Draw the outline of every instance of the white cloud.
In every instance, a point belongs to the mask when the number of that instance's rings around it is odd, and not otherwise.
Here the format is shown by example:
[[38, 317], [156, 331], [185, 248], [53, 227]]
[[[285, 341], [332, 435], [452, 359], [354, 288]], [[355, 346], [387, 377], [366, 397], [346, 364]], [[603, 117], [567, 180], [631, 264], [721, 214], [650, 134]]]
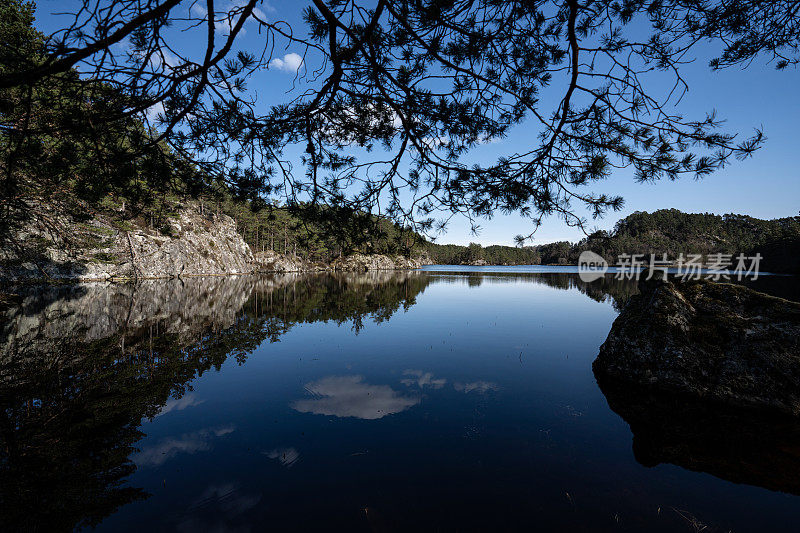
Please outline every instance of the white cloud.
[[479, 137], [478, 142], [480, 144], [496, 144], [502, 142], [502, 138], [500, 137], [492, 137], [487, 134], [484, 134]]
[[[216, 32], [227, 36], [231, 34], [234, 27], [236, 23], [236, 19], [232, 18], [225, 14], [221, 18], [214, 21], [215, 28]], [[245, 35], [246, 31], [243, 26], [239, 31], [238, 35]]]
[[445, 136], [438, 136], [436, 137], [425, 137], [421, 139], [422, 143], [432, 149], [447, 148], [450, 144], [450, 138]]
[[335, 416], [340, 417], [352, 417], [369, 420], [378, 419], [388, 415], [401, 412], [418, 403], [420, 398], [404, 396], [385, 385], [371, 385], [363, 382], [363, 376], [330, 376], [308, 384], [304, 388], [316, 398], [296, 401], [290, 407], [300, 412]]
[[[155, 122], [159, 120], [159, 117], [164, 115], [165, 111], [164, 106], [162, 102], [158, 102], [150, 107], [145, 111], [147, 118], [150, 122]], [[163, 415], [163, 409], [162, 412]]]
[[207, 9], [202, 5], [198, 2], [195, 2], [190, 8], [190, 14], [194, 16], [201, 17], [205, 17], [207, 14]]
[[299, 55], [295, 53], [288, 53], [282, 58], [275, 58], [269, 63], [269, 67], [288, 72], [295, 73], [300, 69], [303, 64], [303, 58]]
[[257, 7], [254, 7], [252, 12], [252, 16], [262, 21], [266, 21], [267, 19], [267, 15], [262, 10]]

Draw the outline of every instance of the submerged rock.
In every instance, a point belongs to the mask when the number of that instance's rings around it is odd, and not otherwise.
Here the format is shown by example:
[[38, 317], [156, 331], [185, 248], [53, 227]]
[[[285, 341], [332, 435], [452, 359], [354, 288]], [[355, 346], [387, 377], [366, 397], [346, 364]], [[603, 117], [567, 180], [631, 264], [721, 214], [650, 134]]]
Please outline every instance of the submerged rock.
[[659, 390], [675, 391], [696, 397], [735, 405], [767, 409], [800, 415], [800, 304], [759, 293], [738, 285], [705, 281], [675, 282], [655, 279], [640, 282], [640, 294], [632, 297], [615, 322], [593, 365], [596, 374]]

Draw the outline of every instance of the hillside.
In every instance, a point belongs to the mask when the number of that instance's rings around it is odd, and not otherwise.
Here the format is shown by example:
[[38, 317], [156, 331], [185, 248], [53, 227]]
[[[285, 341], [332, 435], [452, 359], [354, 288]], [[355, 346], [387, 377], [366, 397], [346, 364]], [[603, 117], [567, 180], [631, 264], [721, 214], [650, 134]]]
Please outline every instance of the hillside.
[[599, 231], [576, 243], [565, 241], [521, 248], [502, 246], [483, 247], [472, 242], [469, 246], [426, 244], [431, 258], [437, 264], [576, 264], [580, 253], [586, 250], [594, 251], [613, 264], [621, 254], [655, 254], [660, 258], [665, 252], [671, 261], [680, 255], [721, 253], [736, 255], [740, 253], [751, 256], [759, 252], [763, 257], [761, 269], [766, 271], [796, 273], [800, 272], [800, 216], [769, 220], [763, 220], [743, 215], [730, 214], [724, 215], [684, 213], [674, 208], [650, 212], [636, 212], [619, 221], [611, 232]]

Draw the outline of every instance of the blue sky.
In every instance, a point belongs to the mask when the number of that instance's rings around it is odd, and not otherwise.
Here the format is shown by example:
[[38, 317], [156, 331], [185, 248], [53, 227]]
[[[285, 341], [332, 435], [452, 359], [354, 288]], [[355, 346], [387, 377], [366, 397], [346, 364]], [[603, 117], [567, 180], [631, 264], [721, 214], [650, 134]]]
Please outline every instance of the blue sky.
[[[624, 209], [589, 224], [602, 229], [610, 229], [616, 221], [635, 211], [652, 211], [665, 208], [676, 208], [686, 212], [739, 213], [765, 219], [798, 215], [800, 211], [800, 165], [796, 159], [800, 150], [798, 127], [800, 119], [800, 72], [796, 67], [779, 72], [763, 61], [756, 61], [747, 69], [735, 68], [712, 72], [707, 66], [707, 60], [717, 49], [708, 47], [700, 51], [706, 55], [680, 71], [690, 86], [676, 110], [689, 118], [701, 118], [709, 111], [716, 110], [719, 117], [727, 120], [724, 129], [747, 137], [757, 127], [762, 128], [767, 138], [765, 146], [747, 161], [733, 161], [726, 167], [698, 181], [688, 178], [673, 182], [665, 181], [643, 184], [636, 183], [628, 170], [617, 171], [609, 179], [589, 187], [592, 191], [620, 195], [626, 199]], [[437, 242], [464, 244], [472, 242], [513, 245], [513, 235], [532, 231], [530, 221], [517, 215], [499, 215], [490, 220], [481, 222], [482, 232], [477, 236], [471, 235], [467, 220], [453, 218], [446, 233]], [[284, 49], [278, 46], [273, 54], [278, 59], [271, 68], [250, 82], [250, 90], [256, 90], [265, 110], [272, 103], [285, 101], [295, 83], [296, 54], [303, 55], [304, 50], [294, 45]], [[480, 147], [470, 156], [470, 160], [489, 164], [502, 154], [526, 151], [536, 139], [523, 126], [515, 129], [509, 137]], [[264, 15], [272, 20], [287, 20], [296, 30], [302, 29], [301, 14], [306, 2], [273, 1], [260, 6]], [[567, 227], [561, 219], [550, 218], [538, 229], [534, 243], [581, 239], [583, 235], [578, 229]], [[52, 12], [67, 10], [63, 1], [39, 0], [37, 12], [38, 25], [46, 31], [56, 26]], [[242, 46], [257, 49], [264, 39], [253, 27], [241, 39]], [[302, 67], [313, 67], [313, 57], [309, 57], [309, 64]]]

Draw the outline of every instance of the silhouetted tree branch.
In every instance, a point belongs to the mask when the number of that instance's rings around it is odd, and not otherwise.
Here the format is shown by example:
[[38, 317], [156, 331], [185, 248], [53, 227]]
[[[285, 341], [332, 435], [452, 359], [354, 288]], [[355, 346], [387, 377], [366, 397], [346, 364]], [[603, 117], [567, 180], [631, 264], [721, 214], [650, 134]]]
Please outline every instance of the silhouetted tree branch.
[[[500, 1], [311, 1], [305, 8], [302, 28], [265, 15], [259, 0], [237, 1], [221, 9], [213, 1], [125, 0], [109, 4], [95, 0], [83, 0], [60, 31], [41, 37], [40, 51], [18, 51], [9, 40], [0, 50], [8, 60], [0, 72], [0, 88], [22, 104], [25, 91], [34, 91], [28, 102], [34, 116], [53, 96], [40, 88], [52, 85], [93, 107], [102, 98], [102, 113], [93, 113], [92, 121], [34, 121], [18, 107], [2, 114], [5, 174], [10, 176], [26, 138], [48, 134], [68, 138], [135, 119], [148, 135], [119, 158], [134, 159], [158, 146], [196, 171], [194, 181], [221, 180], [239, 197], [294, 205], [307, 204], [376, 212], [428, 234], [442, 230], [451, 216], [466, 215], [473, 224], [498, 212], [517, 212], [530, 217], [535, 228], [545, 216], [558, 215], [568, 224], [585, 227], [587, 209], [592, 218], [622, 207], [622, 197], [589, 193], [587, 187], [621, 168], [633, 168], [638, 180], [676, 179], [684, 175], [700, 177], [756, 150], [764, 140], [760, 130], [743, 140], [723, 130], [713, 111], [703, 118], [684, 118], [677, 110], [687, 86], [680, 72], [699, 42], [710, 41], [723, 47], [711, 68], [745, 65], [763, 55], [782, 69], [798, 62], [799, 1], [568, 0]], [[276, 45], [302, 52], [303, 62], [296, 74], [294, 89], [285, 102], [258, 102], [256, 87], [273, 62]], [[528, 133], [529, 149], [503, 154], [493, 163], [475, 165], [468, 156], [475, 147], [510, 136], [512, 130]], [[257, 33], [260, 50], [245, 50], [240, 42], [246, 25]], [[300, 146], [305, 172], [297, 172], [285, 151]], [[666, 79], [673, 90], [660, 97]]]

